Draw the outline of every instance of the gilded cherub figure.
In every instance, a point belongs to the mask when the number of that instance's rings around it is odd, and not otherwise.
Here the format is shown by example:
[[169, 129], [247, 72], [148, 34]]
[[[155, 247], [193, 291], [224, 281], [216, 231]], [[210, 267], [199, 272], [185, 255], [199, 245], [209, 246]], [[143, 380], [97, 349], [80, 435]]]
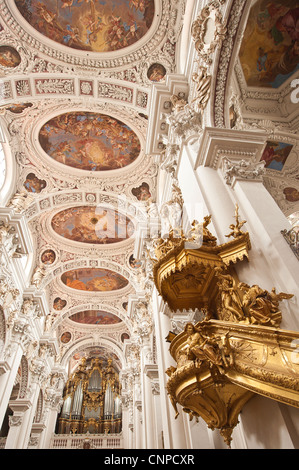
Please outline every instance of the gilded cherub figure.
[[211, 221], [211, 215], [208, 215], [204, 217], [204, 221], [202, 225], [203, 235], [203, 244], [214, 246], [216, 245], [217, 238], [213, 236], [209, 230], [207, 228]]
[[282, 315], [279, 309], [279, 302], [284, 299], [289, 299], [293, 297], [293, 294], [280, 293], [276, 293], [276, 289], [274, 287], [270, 293], [257, 285], [250, 286], [245, 283], [239, 283], [239, 287], [244, 293], [242, 302], [245, 309], [246, 307], [251, 322], [254, 323], [272, 326], [279, 327], [282, 319]]
[[220, 301], [222, 313], [232, 315], [234, 319], [241, 321], [245, 319], [245, 316], [242, 307], [242, 303], [237, 290], [238, 284], [234, 278], [229, 274], [224, 274], [221, 267], [215, 267], [215, 273], [218, 280], [217, 284], [219, 289], [220, 295]]
[[188, 322], [185, 327], [185, 331], [187, 335], [187, 347], [186, 351], [188, 354], [189, 358], [199, 362], [206, 361], [221, 368], [223, 363], [217, 342], [210, 338], [203, 333], [203, 328], [199, 327], [200, 326], [195, 327], [192, 323]]
[[241, 231], [242, 226], [247, 222], [246, 220], [240, 221], [239, 218], [239, 214], [238, 210], [239, 210], [238, 204], [236, 204], [235, 213], [235, 217], [236, 223], [234, 224], [229, 225], [229, 227], [232, 231], [227, 235], [224, 236], [229, 237], [237, 238], [245, 233]]

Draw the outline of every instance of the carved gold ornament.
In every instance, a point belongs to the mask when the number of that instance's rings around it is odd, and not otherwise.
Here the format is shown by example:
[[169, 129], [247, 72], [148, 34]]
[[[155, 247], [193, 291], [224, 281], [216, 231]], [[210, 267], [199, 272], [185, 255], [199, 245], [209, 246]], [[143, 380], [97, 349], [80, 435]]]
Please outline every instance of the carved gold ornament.
[[170, 344], [170, 352], [176, 363], [176, 367], [169, 367], [166, 372], [169, 377], [167, 384], [167, 391], [177, 417], [179, 404], [191, 418], [203, 418], [210, 429], [219, 429], [226, 443], [230, 445], [234, 428], [238, 422], [238, 415], [249, 399], [257, 393], [299, 408], [299, 362], [294, 353], [293, 344], [299, 341], [299, 333], [279, 329], [282, 318], [279, 302], [290, 299], [294, 295], [276, 291], [274, 286], [270, 292], [257, 285], [251, 285], [239, 280], [234, 266], [237, 262], [247, 259], [251, 245], [248, 232], [241, 230], [247, 221], [240, 219], [238, 205], [235, 206], [235, 223], [229, 226], [230, 232], [225, 236], [230, 240], [218, 246], [216, 237], [207, 229], [211, 221], [211, 215], [205, 216], [203, 222], [193, 221], [189, 233], [185, 234], [180, 229], [170, 230], [169, 236], [156, 240], [153, 264], [153, 278], [158, 291], [171, 310], [198, 309], [205, 313], [204, 320], [195, 325], [188, 323], [183, 332], [177, 335], [170, 331], [167, 340]]
[[170, 310], [199, 309], [208, 307], [216, 296], [217, 286], [217, 269], [223, 270], [231, 264], [248, 257], [248, 252], [251, 247], [248, 231], [243, 233], [238, 219], [235, 230], [237, 230], [233, 239], [224, 244], [218, 245], [216, 237], [209, 231], [208, 226], [211, 222], [211, 214], [204, 217], [203, 222], [193, 221], [189, 232], [186, 236], [181, 229], [171, 229], [167, 238], [158, 238], [154, 243], [156, 259], [153, 259], [153, 277], [157, 288], [164, 301], [168, 303]]
[[208, 320], [196, 324], [188, 323], [183, 332], [173, 338], [170, 347], [170, 353], [177, 363], [177, 367], [172, 366], [166, 372], [169, 377], [167, 384], [167, 391], [177, 417], [179, 412], [177, 407], [178, 403], [183, 407], [183, 411], [188, 413], [191, 420], [195, 417], [204, 419], [210, 429], [219, 429], [227, 445], [231, 444], [233, 429], [238, 423], [238, 415], [248, 400], [256, 394], [262, 395], [292, 406], [299, 408], [299, 362], [293, 347], [294, 342], [298, 343], [299, 333], [282, 330], [268, 326], [234, 323], [216, 320]]

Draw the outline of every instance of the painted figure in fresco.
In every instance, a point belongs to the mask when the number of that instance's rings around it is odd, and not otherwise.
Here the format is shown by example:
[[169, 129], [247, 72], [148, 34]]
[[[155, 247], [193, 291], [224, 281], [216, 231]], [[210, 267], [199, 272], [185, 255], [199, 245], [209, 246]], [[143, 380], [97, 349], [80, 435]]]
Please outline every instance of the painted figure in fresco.
[[71, 240], [83, 243], [102, 244], [109, 244], [118, 242], [128, 238], [134, 234], [134, 225], [130, 219], [109, 208], [105, 209], [97, 206], [76, 206], [57, 213], [52, 219], [51, 224], [54, 231], [61, 236]]
[[291, 187], [288, 187], [284, 188], [283, 192], [287, 201], [291, 202], [295, 202], [299, 201], [299, 193], [298, 189]]
[[56, 299], [55, 297], [53, 304], [53, 308], [56, 310], [61, 310], [65, 307], [67, 303], [66, 300], [60, 299], [62, 298], [57, 297]]
[[142, 267], [142, 261], [138, 260], [135, 259], [133, 255], [131, 255], [129, 259], [129, 263], [132, 269], [138, 269]]
[[134, 188], [132, 190], [132, 194], [140, 201], [146, 201], [150, 199], [151, 198], [151, 194], [149, 189], [149, 185], [147, 183], [143, 182], [140, 187]]
[[257, 68], [258, 72], [262, 72], [260, 71], [264, 70], [266, 71], [266, 63], [268, 54], [266, 53], [262, 47], [259, 47], [259, 56], [257, 62]]
[[16, 50], [9, 46], [0, 46], [0, 65], [4, 67], [14, 68], [18, 66], [21, 62], [21, 58], [19, 54]]
[[[246, 80], [249, 86], [257, 86], [278, 88], [282, 84], [299, 68], [299, 9], [298, 2], [294, 0], [279, 0], [266, 2], [265, 0], [258, 0], [251, 9], [242, 44], [240, 50], [240, 60]], [[256, 51], [255, 55], [252, 51]]]
[[78, 323], [88, 324], [101, 325], [107, 325], [116, 324], [121, 322], [120, 318], [110, 313], [103, 311], [91, 310], [87, 310], [71, 315], [70, 319]]
[[49, 265], [53, 264], [56, 258], [56, 255], [54, 251], [49, 249], [44, 251], [41, 257], [41, 260], [43, 264]]
[[71, 339], [71, 334], [70, 332], [66, 332], [62, 334], [60, 340], [61, 338], [61, 342], [65, 344], [69, 342]]
[[24, 186], [28, 192], [35, 193], [40, 193], [47, 185], [46, 181], [44, 180], [39, 179], [34, 173], [29, 173], [26, 178], [25, 183], [24, 181]]
[[166, 70], [164, 66], [160, 64], [154, 64], [149, 67], [147, 75], [150, 81], [154, 82], [158, 82], [164, 79], [164, 78], [166, 74]]
[[281, 142], [268, 142], [261, 158], [263, 160], [266, 162], [265, 167], [267, 168], [274, 169], [280, 171], [282, 170], [287, 158], [289, 155], [293, 147], [292, 145]]
[[29, 107], [31, 107], [34, 105], [31, 103], [17, 103], [13, 104], [9, 104], [11, 105], [6, 108], [6, 109], [15, 114], [20, 114], [26, 109]]
[[47, 154], [56, 161], [78, 169], [92, 171], [104, 171], [122, 168], [133, 162], [138, 156], [141, 149], [140, 142], [136, 134], [127, 125], [116, 119], [109, 116], [90, 112], [73, 112], [55, 117], [42, 126], [39, 135], [40, 145]]
[[74, 289], [88, 291], [100, 291], [104, 292], [121, 289], [127, 285], [128, 281], [124, 277], [117, 273], [104, 269], [82, 269], [78, 270], [75, 270], [64, 273], [61, 278], [63, 283], [69, 287]]

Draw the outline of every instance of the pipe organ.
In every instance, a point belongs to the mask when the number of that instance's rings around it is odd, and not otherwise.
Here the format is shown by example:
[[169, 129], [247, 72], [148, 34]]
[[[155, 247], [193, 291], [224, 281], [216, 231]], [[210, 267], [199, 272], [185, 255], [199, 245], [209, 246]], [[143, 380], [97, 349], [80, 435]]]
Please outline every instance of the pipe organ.
[[89, 359], [83, 358], [77, 369], [70, 377], [67, 382], [64, 390], [62, 411], [58, 420], [58, 434], [82, 434], [86, 433], [95, 434], [120, 433], [122, 428], [122, 416], [121, 387], [118, 373], [113, 366], [110, 357], [107, 361], [103, 361], [98, 358], [93, 358]]

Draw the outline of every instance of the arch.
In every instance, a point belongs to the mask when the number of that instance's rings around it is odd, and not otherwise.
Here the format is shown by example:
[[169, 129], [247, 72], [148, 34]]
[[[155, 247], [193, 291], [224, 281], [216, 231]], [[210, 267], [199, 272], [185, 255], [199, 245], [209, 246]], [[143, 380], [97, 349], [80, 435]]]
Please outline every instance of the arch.
[[110, 205], [132, 219], [137, 219], [143, 222], [147, 220], [147, 217], [145, 205], [138, 201], [128, 200], [124, 195], [116, 195], [110, 191], [105, 191], [97, 189], [86, 191], [79, 189], [69, 189], [71, 190], [56, 191], [46, 196], [42, 195], [38, 199], [38, 205], [34, 200], [26, 210], [25, 214], [29, 222], [41, 214], [53, 210], [58, 212], [64, 208], [67, 208], [79, 206], [83, 204], [90, 205]]
[[[83, 303], [78, 306], [73, 307], [69, 309], [62, 314], [57, 317], [56, 321], [52, 324], [52, 329], [57, 329], [63, 321], [69, 318], [76, 313], [87, 310], [101, 310], [106, 311], [113, 314], [117, 316], [125, 323], [130, 331], [132, 327], [130, 318], [123, 312], [117, 308], [110, 304], [105, 302], [105, 301], [94, 304], [96, 303]], [[89, 325], [84, 325], [87, 326]]]
[[88, 338], [81, 339], [72, 344], [68, 350], [64, 353], [61, 359], [61, 366], [66, 368], [71, 357], [76, 353], [82, 352], [88, 348], [95, 347], [103, 347], [117, 355], [121, 363], [121, 368], [123, 369], [126, 363], [125, 357], [123, 352], [117, 344], [110, 338], [101, 337], [101, 338], [96, 340], [90, 337], [86, 337]]
[[[94, 295], [101, 296], [101, 292], [93, 292], [74, 290], [62, 283], [60, 279], [61, 275], [67, 271], [79, 269], [105, 269], [110, 270], [122, 276], [128, 281], [128, 285], [120, 290], [127, 293], [134, 287], [135, 280], [134, 276], [127, 266], [122, 266], [118, 263], [107, 259], [97, 259], [99, 260], [88, 259], [90, 260], [82, 259], [81, 260], [77, 260], [65, 262], [51, 271], [47, 272], [45, 277], [40, 287], [41, 289], [49, 285], [52, 281], [56, 281], [56, 285], [60, 287], [60, 289], [75, 295], [79, 293], [82, 295]], [[119, 290], [104, 292], [105, 296], [115, 295], [121, 291]]]

